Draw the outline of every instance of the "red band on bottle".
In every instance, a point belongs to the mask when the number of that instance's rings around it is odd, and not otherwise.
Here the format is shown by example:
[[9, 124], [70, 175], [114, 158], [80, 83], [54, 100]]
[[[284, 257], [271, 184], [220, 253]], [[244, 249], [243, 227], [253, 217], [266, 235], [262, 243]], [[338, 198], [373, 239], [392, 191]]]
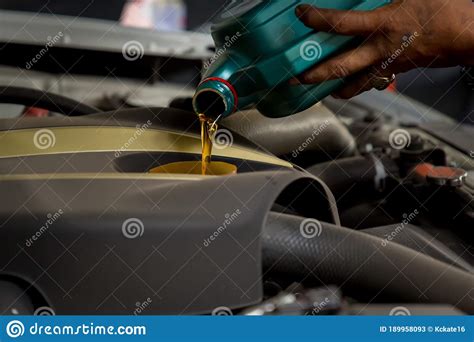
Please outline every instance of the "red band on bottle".
[[233, 95], [234, 99], [234, 111], [237, 111], [238, 107], [238, 95], [235, 89], [227, 80], [217, 77], [210, 77], [205, 79], [199, 84], [201, 85], [206, 82], [211, 81], [216, 81], [222, 83], [228, 87], [231, 91]]

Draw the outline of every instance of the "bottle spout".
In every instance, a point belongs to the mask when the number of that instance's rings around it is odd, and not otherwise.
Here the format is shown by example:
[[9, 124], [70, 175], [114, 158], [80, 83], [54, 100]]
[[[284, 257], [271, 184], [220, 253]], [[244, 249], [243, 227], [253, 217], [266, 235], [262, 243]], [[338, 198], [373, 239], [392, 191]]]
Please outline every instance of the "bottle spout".
[[193, 98], [193, 109], [198, 114], [205, 114], [207, 118], [217, 119], [218, 117], [223, 118], [227, 117], [237, 111], [238, 98], [235, 90], [229, 82], [220, 78], [211, 77], [203, 80], [198, 87]]

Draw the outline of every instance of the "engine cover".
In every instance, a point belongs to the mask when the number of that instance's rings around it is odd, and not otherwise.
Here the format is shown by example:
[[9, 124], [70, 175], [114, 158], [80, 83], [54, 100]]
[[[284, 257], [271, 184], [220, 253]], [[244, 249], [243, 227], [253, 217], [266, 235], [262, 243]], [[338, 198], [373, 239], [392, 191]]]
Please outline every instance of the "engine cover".
[[[260, 150], [235, 134], [233, 144], [227, 149], [217, 151], [215, 159], [231, 162], [239, 166], [239, 174], [225, 177], [147, 174], [150, 168], [172, 161], [198, 159], [200, 150], [197, 119], [189, 113], [167, 109], [145, 110], [141, 109], [76, 118], [22, 119], [18, 122], [4, 120], [0, 137], [0, 188], [3, 195], [0, 208], [0, 280], [5, 279], [34, 288], [41, 298], [31, 298], [33, 302], [43, 301], [58, 314], [133, 314], [147, 302], [144, 314], [187, 314], [210, 313], [217, 307], [239, 308], [262, 301], [260, 233], [266, 217], [275, 201], [307, 215], [306, 205], [320, 208], [320, 218], [330, 222], [338, 222], [334, 200], [327, 187], [315, 178], [293, 170], [290, 164]], [[295, 202], [294, 193], [302, 193]]]

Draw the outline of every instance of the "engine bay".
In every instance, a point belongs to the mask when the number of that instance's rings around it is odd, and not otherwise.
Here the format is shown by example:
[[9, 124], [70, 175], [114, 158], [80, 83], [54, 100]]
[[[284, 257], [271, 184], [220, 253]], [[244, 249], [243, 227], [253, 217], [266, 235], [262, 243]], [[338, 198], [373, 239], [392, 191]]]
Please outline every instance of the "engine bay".
[[[210, 175], [166, 169], [169, 164], [179, 162], [200, 163], [202, 153], [200, 122], [192, 107], [192, 95], [199, 82], [203, 61], [210, 57], [209, 38], [199, 34], [170, 33], [159, 36], [126, 29], [109, 30], [103, 24], [80, 20], [68, 23], [76, 34], [67, 37], [27, 70], [21, 69], [41, 44], [24, 38], [6, 46], [1, 57], [0, 123], [0, 185], [2, 196], [0, 211], [0, 309], [3, 315], [370, 315], [458, 315], [474, 313], [474, 138], [472, 113], [463, 124], [396, 92], [369, 92], [350, 100], [326, 99], [299, 114], [280, 118], [266, 118], [254, 109], [240, 111], [221, 121], [213, 139], [212, 162], [232, 167]], [[58, 33], [45, 17], [1, 14], [17, 29], [27, 20], [31, 31]], [[142, 58], [132, 62], [123, 58], [122, 45], [137, 38], [145, 45]], [[88, 44], [88, 38], [100, 34], [108, 44]]]
[[[185, 108], [136, 108], [76, 117], [25, 118], [2, 120], [1, 171], [4, 197], [1, 260], [7, 260], [2, 269], [3, 303], [27, 314], [45, 306], [60, 314], [129, 314], [136, 308], [137, 298], [150, 299], [146, 314], [211, 314], [217, 307], [243, 314], [277, 314], [281, 313], [318, 314], [388, 310], [403, 302], [426, 306], [420, 310], [432, 310], [429, 305], [446, 305], [439, 310], [470, 312], [473, 299], [466, 295], [472, 287], [472, 226], [473, 160], [454, 143], [443, 140], [419, 126], [396, 126], [384, 117], [359, 119], [337, 118], [329, 106], [319, 104], [298, 117], [275, 119], [244, 119], [259, 113], [241, 112], [223, 122], [217, 134], [214, 160], [237, 165], [237, 175], [211, 176], [148, 173], [151, 169], [173, 161], [200, 161], [199, 119]], [[284, 139], [290, 131], [294, 141]]]

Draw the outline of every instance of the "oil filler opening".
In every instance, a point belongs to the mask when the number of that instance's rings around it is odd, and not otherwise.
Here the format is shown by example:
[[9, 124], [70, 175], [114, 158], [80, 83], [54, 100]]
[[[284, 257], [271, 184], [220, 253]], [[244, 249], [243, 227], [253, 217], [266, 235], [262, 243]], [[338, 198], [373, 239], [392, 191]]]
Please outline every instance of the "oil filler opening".
[[193, 102], [194, 109], [197, 113], [201, 113], [206, 115], [206, 117], [215, 119], [222, 114], [226, 112], [227, 108], [225, 100], [223, 96], [217, 92], [212, 90], [202, 90], [195, 95]]

